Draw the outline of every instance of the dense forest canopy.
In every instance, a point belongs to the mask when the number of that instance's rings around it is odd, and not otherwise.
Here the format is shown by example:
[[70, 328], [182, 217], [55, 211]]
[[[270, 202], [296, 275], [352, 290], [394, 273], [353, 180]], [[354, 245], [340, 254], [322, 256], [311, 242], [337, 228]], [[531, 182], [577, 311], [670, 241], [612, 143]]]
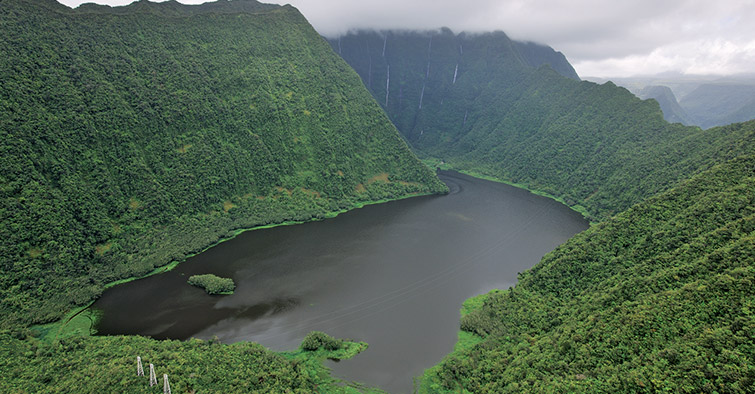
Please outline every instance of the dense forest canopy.
[[147, 272], [200, 250], [237, 229], [295, 220], [318, 219], [358, 203], [446, 190], [434, 174], [417, 160], [353, 72], [292, 6], [264, 6], [254, 1], [221, 2], [197, 6], [141, 1], [126, 7], [85, 6], [72, 10], [50, 0], [5, 0], [0, 8], [0, 135], [2, 193], [0, 200], [0, 263], [3, 273], [0, 283], [0, 326], [54, 321], [73, 306], [85, 304], [99, 294], [107, 282]]
[[[755, 290], [755, 156], [745, 156], [717, 166], [578, 235], [544, 257], [540, 263], [520, 276], [519, 283], [508, 291], [496, 290], [487, 295], [482, 306], [462, 317], [461, 328], [479, 338], [478, 344], [448, 356], [440, 365], [427, 373], [421, 393], [471, 392], [478, 393], [551, 393], [570, 392], [593, 393], [750, 393], [755, 384], [755, 316], [753, 309]], [[755, 121], [746, 126], [755, 129]]]

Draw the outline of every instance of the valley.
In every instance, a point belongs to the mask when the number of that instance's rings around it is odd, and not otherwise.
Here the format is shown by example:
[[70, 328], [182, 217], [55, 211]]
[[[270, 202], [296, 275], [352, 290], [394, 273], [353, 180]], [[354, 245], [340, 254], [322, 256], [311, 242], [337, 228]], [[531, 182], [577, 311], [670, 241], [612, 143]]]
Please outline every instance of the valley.
[[[745, 105], [730, 114], [722, 98], [714, 128], [668, 122], [675, 94], [661, 88], [646, 93], [668, 101], [642, 100], [617, 84], [583, 81], [562, 53], [539, 43], [513, 40], [503, 32], [456, 33], [451, 30], [355, 30], [323, 39], [296, 8], [236, 0], [195, 5], [141, 1], [119, 7], [88, 4], [72, 9], [52, 0], [4, 0], [0, 12], [0, 268], [0, 392], [155, 392], [134, 372], [137, 355], [170, 376], [174, 392], [361, 392], [476, 393], [609, 392], [748, 393], [755, 383], [754, 245], [755, 181], [755, 125]], [[203, 273], [231, 279], [235, 289], [213, 296], [186, 281]], [[725, 97], [719, 88], [700, 86], [700, 97]], [[447, 169], [501, 182], [495, 184]], [[714, 108], [702, 98], [692, 105]]]

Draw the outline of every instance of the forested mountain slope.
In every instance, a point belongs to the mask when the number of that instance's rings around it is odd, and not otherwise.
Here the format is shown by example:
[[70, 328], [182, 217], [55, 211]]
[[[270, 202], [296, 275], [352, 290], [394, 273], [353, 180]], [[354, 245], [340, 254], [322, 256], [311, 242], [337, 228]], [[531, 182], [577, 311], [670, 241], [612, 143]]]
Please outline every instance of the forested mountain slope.
[[584, 393], [750, 393], [755, 385], [755, 265], [755, 156], [747, 156], [719, 165], [580, 234], [544, 257], [535, 267], [521, 275], [517, 286], [507, 291], [496, 290], [483, 297], [485, 303], [462, 318], [461, 329], [478, 336], [478, 344], [452, 354], [426, 375], [421, 392], [535, 393], [579, 392]]
[[264, 6], [252, 0], [225, 1], [197, 6], [142, 1], [119, 8], [89, 5], [72, 10], [51, 0], [1, 0], [0, 5], [0, 221], [0, 326], [25, 325], [57, 319], [74, 305], [82, 305], [97, 296], [107, 282], [144, 273], [206, 247], [236, 229], [320, 217], [363, 202], [446, 190], [434, 174], [417, 160], [355, 74], [292, 6]]
[[524, 60], [517, 44], [501, 33], [456, 36], [445, 30], [440, 32], [417, 33], [413, 32], [354, 33], [330, 41], [344, 59], [352, 65], [402, 133], [421, 156], [438, 158], [456, 168], [512, 182], [562, 198], [568, 205], [584, 207], [593, 219], [605, 219], [715, 164], [749, 151], [755, 144], [755, 135], [750, 127], [728, 126], [707, 131], [666, 122], [656, 101], [641, 101], [629, 92], [610, 83], [599, 85], [563, 77], [546, 64], [536, 68]]

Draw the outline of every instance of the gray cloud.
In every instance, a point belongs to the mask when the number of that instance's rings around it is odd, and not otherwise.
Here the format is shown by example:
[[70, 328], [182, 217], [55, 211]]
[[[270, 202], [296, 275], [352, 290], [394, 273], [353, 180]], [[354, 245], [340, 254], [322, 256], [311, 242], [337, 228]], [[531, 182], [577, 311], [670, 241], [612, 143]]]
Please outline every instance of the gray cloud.
[[[564, 53], [582, 76], [623, 76], [663, 72], [731, 74], [742, 72], [755, 72], [755, 29], [751, 26], [755, 18], [755, 0], [613, 0], [381, 0], [278, 0], [273, 3], [290, 3], [298, 8], [322, 35], [335, 36], [357, 28], [382, 29], [432, 29], [444, 26], [458, 32], [462, 31], [473, 32], [503, 30], [512, 38], [545, 43]], [[69, 6], [77, 5], [81, 0], [62, 0]], [[128, 0], [96, 0], [103, 3]], [[187, 3], [198, 3], [202, 0], [181, 0]]]

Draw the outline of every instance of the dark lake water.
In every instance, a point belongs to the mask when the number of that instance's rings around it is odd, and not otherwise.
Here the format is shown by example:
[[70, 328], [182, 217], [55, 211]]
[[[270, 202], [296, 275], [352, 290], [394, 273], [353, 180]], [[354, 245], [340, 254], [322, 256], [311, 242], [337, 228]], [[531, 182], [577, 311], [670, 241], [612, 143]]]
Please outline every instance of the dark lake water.
[[[187, 260], [170, 272], [117, 286], [105, 292], [93, 306], [105, 313], [97, 328], [100, 334], [136, 334], [175, 339], [219, 337], [223, 342], [256, 341], [274, 350], [294, 350], [309, 331], [320, 330], [334, 336], [369, 342], [370, 348], [353, 359], [330, 364], [336, 376], [376, 386], [393, 393], [407, 393], [412, 391], [412, 380], [452, 351], [459, 325], [459, 310], [464, 299], [497, 288], [507, 288], [515, 283], [518, 273], [536, 264], [543, 255], [589, 225], [579, 214], [556, 202], [507, 185], [481, 180], [453, 172], [440, 172], [440, 177], [452, 189], [449, 195], [420, 197], [357, 209], [325, 221], [248, 232]], [[233, 278], [238, 288], [231, 296], [212, 296], [185, 283], [190, 275], [208, 273]]]

